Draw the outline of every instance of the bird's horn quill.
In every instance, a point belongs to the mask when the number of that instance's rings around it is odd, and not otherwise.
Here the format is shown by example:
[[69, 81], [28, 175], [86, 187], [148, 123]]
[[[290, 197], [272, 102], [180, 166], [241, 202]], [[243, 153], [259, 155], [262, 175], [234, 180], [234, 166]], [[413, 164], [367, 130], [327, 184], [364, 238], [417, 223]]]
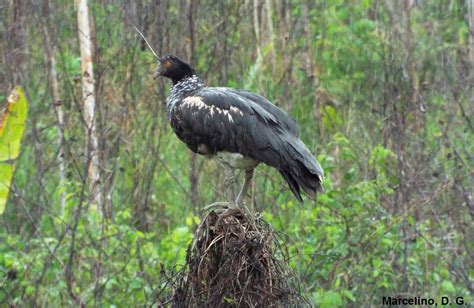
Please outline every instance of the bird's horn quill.
[[160, 58], [158, 56], [146, 38], [140, 30], [134, 25], [133, 25], [135, 29], [140, 35], [143, 38], [147, 45], [150, 50], [154, 56], [158, 59]]

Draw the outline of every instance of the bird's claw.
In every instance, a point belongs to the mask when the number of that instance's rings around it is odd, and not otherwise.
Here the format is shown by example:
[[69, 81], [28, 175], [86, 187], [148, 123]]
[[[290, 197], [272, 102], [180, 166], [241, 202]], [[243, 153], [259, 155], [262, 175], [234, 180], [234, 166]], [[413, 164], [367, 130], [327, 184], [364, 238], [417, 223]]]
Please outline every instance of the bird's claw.
[[235, 202], [215, 202], [203, 208], [203, 211], [216, 210], [214, 209], [225, 210], [232, 208], [235, 208], [236, 206]]
[[226, 213], [233, 212], [236, 210], [248, 217], [251, 217], [251, 213], [244, 203], [246, 202], [242, 200], [238, 204], [238, 200], [236, 200], [232, 202], [215, 202], [209, 205], [208, 205], [201, 210], [204, 212], [208, 212], [213, 211], [217, 213], [219, 215], [225, 215]]

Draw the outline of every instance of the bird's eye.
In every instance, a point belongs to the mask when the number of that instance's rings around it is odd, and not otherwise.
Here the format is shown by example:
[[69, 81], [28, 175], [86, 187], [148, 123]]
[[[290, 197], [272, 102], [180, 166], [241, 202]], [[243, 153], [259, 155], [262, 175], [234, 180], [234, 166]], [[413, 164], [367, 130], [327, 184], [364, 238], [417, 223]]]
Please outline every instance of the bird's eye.
[[169, 68], [171, 68], [172, 64], [172, 62], [168, 60], [163, 64], [164, 67], [168, 69]]

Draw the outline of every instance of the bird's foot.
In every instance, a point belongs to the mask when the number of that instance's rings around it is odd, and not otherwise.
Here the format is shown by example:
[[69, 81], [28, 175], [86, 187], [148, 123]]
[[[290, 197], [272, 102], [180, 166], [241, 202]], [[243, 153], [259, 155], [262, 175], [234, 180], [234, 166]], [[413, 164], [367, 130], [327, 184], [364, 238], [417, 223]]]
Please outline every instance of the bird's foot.
[[208, 205], [201, 210], [204, 212], [209, 212], [213, 211], [220, 216], [223, 215], [225, 216], [230, 214], [234, 214], [239, 212], [243, 214], [244, 216], [251, 217], [251, 211], [247, 208], [246, 203], [244, 200], [238, 200], [238, 199], [232, 202], [215, 202], [209, 205]]
[[226, 217], [240, 213], [243, 215], [245, 215], [241, 208], [237, 206], [235, 202], [215, 202], [203, 208], [202, 212], [207, 212], [207, 216], [208, 215], [213, 212], [217, 215], [217, 219], [214, 225], [214, 228], [217, 229], [217, 227], [225, 217]]
[[236, 203], [236, 208], [238, 208], [243, 214], [249, 218], [252, 216], [251, 212], [247, 206], [246, 207], [246, 202], [239, 202], [241, 203]]
[[245, 202], [241, 202], [237, 203], [237, 200], [233, 202], [215, 202], [207, 206], [202, 209], [203, 212], [207, 212], [206, 215], [211, 215], [211, 213], [217, 214], [217, 219], [212, 228], [216, 229], [226, 217], [232, 216], [243, 217], [241, 218], [250, 223], [256, 228], [255, 221], [256, 218], [252, 214], [250, 210], [246, 207]]
[[235, 202], [215, 202], [203, 208], [203, 211], [208, 211], [213, 210], [216, 212], [221, 212], [226, 211], [230, 209], [233, 209], [237, 207]]

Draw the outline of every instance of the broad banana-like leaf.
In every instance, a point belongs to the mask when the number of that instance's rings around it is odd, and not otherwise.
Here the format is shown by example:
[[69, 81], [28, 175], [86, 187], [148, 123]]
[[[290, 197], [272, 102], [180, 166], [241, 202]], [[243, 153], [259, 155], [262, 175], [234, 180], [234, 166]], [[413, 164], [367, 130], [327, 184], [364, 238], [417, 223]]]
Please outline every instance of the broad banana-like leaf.
[[27, 114], [27, 101], [21, 88], [19, 86], [11, 91], [4, 107], [0, 111], [0, 215], [3, 213], [7, 200], [11, 182], [14, 173], [15, 163], [20, 151], [21, 142], [25, 126]]

